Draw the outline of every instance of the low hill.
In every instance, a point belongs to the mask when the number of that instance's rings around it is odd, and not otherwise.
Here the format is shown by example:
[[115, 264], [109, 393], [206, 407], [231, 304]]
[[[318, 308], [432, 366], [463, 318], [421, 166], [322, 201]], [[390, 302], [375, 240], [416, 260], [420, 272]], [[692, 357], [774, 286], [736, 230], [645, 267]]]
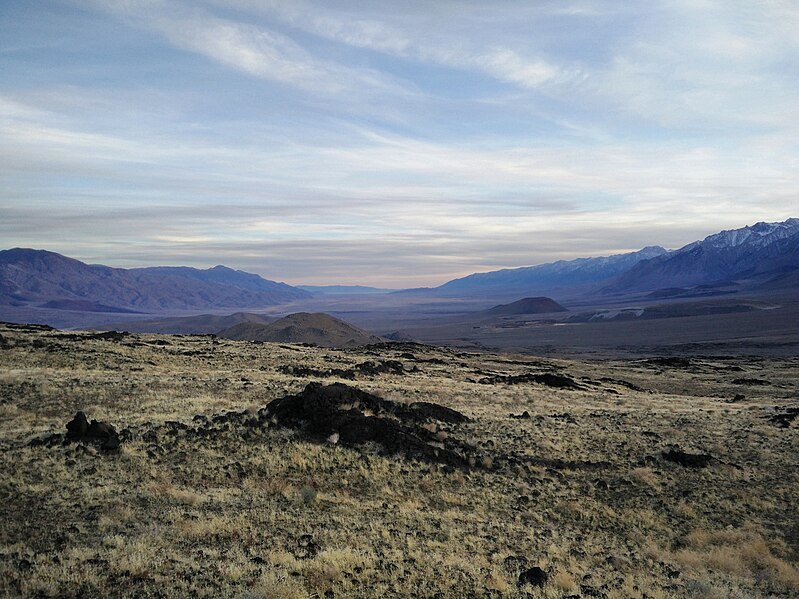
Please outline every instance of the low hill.
[[219, 336], [233, 340], [243, 340], [267, 342], [308, 343], [325, 347], [353, 347], [382, 342], [381, 338], [324, 313], [295, 313], [269, 324], [241, 323], [220, 332]]
[[154, 320], [142, 321], [127, 321], [123, 323], [107, 325], [100, 328], [107, 330], [123, 330], [134, 333], [177, 334], [216, 334], [221, 331], [242, 323], [265, 324], [273, 322], [275, 318], [253, 313], [243, 312], [237, 312], [229, 315], [207, 314], [202, 314], [194, 316], [178, 317], [172, 317]]
[[0, 305], [23, 307], [68, 306], [71, 311], [77, 306], [102, 306], [105, 311], [124, 311], [159, 312], [169, 310], [183, 310], [227, 308], [256, 308], [312, 297], [309, 293], [285, 284], [267, 280], [257, 275], [220, 266], [205, 270], [186, 267], [162, 267], [127, 269], [88, 264], [53, 252], [21, 248], [0, 251]]
[[568, 309], [548, 297], [527, 297], [511, 303], [498, 305], [482, 312], [482, 314], [491, 315], [514, 315], [537, 314], [568, 311]]

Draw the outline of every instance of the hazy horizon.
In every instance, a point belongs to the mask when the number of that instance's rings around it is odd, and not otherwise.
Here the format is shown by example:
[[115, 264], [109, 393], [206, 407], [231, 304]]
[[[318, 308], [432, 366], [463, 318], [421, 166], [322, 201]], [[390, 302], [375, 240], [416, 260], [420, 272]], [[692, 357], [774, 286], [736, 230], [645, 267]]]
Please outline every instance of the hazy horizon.
[[336, 284], [402, 288], [432, 286], [475, 272], [635, 251], [650, 244], [676, 248], [719, 231], [795, 217], [799, 176], [799, 37], [799, 6], [789, 2], [660, 2], [626, 6], [593, 1], [474, 4], [406, 2], [401, 4], [301, 1], [208, 0], [200, 2], [68, 0], [0, 4], [0, 234], [3, 246], [44, 248], [88, 262], [120, 267], [182, 265], [205, 268], [221, 264], [292, 284]]

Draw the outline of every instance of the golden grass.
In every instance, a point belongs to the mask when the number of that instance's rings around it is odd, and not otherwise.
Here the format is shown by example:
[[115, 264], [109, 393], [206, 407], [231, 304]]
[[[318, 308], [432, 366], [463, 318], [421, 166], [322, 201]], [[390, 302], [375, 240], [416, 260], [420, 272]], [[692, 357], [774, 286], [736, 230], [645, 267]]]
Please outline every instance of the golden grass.
[[[429, 401], [460, 409], [474, 420], [455, 427], [427, 423], [439, 444], [460, 438], [481, 448], [473, 470], [455, 470], [380, 454], [376, 445], [356, 449], [304, 441], [296, 433], [270, 426], [248, 440], [234, 427], [211, 438], [161, 435], [154, 443], [139, 438], [114, 456], [73, 446], [28, 448], [25, 443], [36, 435], [59, 430], [77, 409], [138, 433], [169, 419], [191, 424], [194, 415], [245, 409], [251, 415], [272, 399], [301, 390], [308, 381], [279, 372], [283, 363], [317, 368], [346, 367], [374, 357], [357, 352], [220, 341], [213, 350], [208, 338], [167, 338], [168, 346], [154, 346], [155, 336], [134, 336], [122, 343], [61, 339], [58, 332], [33, 333], [0, 328], [15, 346], [2, 352], [0, 419], [0, 496], [6, 516], [0, 522], [0, 596], [138, 596], [163, 592], [170, 597], [322, 597], [329, 590], [337, 597], [484, 596], [554, 598], [586, 594], [582, 586], [618, 598], [789, 596], [799, 591], [793, 498], [799, 494], [796, 429], [778, 430], [762, 417], [777, 393], [794, 394], [798, 360], [786, 359], [757, 364], [758, 376], [775, 380], [774, 388], [750, 390], [745, 405], [722, 403], [735, 389], [726, 370], [730, 363], [706, 361], [702, 374], [676, 371], [664, 374], [635, 362], [546, 361], [577, 379], [624, 378], [652, 392], [601, 385], [586, 391], [564, 391], [536, 385], [481, 385], [479, 372], [522, 373], [526, 356], [459, 355], [449, 350], [413, 348], [417, 357], [446, 363], [417, 362], [420, 373], [361, 378], [347, 383], [401, 402]], [[672, 443], [710, 453], [726, 462], [700, 471], [661, 461], [660, 450]], [[550, 570], [545, 588], [518, 588], [519, 569], [504, 562], [516, 555]], [[319, 549], [308, 555], [300, 544], [308, 534]], [[542, 458], [576, 462], [574, 467], [548, 466]], [[386, 350], [385, 357], [413, 363], [398, 351]], [[747, 370], [755, 366], [742, 359], [735, 364]], [[527, 409], [531, 419], [510, 419]], [[46, 343], [67, 348], [47, 352]]]

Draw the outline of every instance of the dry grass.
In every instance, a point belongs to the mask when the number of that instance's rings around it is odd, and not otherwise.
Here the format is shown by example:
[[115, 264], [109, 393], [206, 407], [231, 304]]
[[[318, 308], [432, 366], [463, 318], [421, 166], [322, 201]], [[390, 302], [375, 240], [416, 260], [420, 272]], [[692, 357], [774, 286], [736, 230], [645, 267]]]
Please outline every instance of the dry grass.
[[[795, 404], [798, 360], [705, 360], [692, 371], [656, 369], [638, 361], [577, 362], [482, 354], [463, 354], [430, 348], [385, 350], [380, 357], [360, 352], [221, 341], [214, 347], [206, 337], [132, 336], [120, 343], [0, 327], [12, 347], [0, 350], [0, 494], [4, 513], [0, 525], [0, 595], [21, 597], [182, 596], [213, 597], [335, 597], [480, 596], [559, 598], [572, 595], [626, 598], [790, 596], [799, 592], [795, 498], [799, 493], [798, 428], [778, 429], [765, 419], [773, 405]], [[362, 378], [348, 383], [399, 402], [432, 401], [466, 412], [473, 422], [455, 427], [428, 423], [439, 444], [460, 438], [481, 449], [473, 470], [455, 470], [380, 454], [376, 445], [354, 449], [331, 443], [309, 443], [293, 432], [268, 426], [247, 436], [233, 426], [210, 437], [161, 433], [155, 442], [140, 436], [153, 425], [174, 419], [191, 425], [195, 416], [243, 409], [252, 414], [271, 399], [301, 390], [309, 380], [282, 374], [280, 365], [343, 368], [381, 358], [399, 359], [419, 372]], [[135, 440], [114, 456], [79, 446], [27, 447], [35, 435], [60, 430], [76, 409], [134, 431]], [[588, 385], [583, 392], [533, 385], [485, 385], [475, 382], [487, 373], [520, 373], [556, 369]], [[707, 469], [693, 470], [663, 461], [659, 453], [671, 443], [720, 458]], [[725, 403], [738, 389], [731, 382], [730, 365], [774, 383], [748, 390], [746, 402]], [[519, 588], [520, 557], [551, 572], [544, 588]], [[634, 383], [646, 391], [598, 380], [604, 377]], [[530, 419], [509, 418], [526, 410]], [[309, 534], [316, 549], [307, 551]]]

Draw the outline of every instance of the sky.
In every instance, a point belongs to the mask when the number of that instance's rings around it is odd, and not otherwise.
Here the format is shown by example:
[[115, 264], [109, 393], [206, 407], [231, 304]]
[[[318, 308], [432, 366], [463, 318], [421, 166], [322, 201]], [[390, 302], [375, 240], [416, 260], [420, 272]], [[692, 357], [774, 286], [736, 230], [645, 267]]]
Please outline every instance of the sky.
[[439, 284], [469, 273], [631, 251], [653, 244], [676, 248], [721, 230], [799, 216], [799, 0], [527, 1], [144, 0], [0, 1], [0, 248], [35, 247], [110, 266], [184, 265], [206, 267], [222, 264], [294, 284], [360, 284], [399, 288]]

